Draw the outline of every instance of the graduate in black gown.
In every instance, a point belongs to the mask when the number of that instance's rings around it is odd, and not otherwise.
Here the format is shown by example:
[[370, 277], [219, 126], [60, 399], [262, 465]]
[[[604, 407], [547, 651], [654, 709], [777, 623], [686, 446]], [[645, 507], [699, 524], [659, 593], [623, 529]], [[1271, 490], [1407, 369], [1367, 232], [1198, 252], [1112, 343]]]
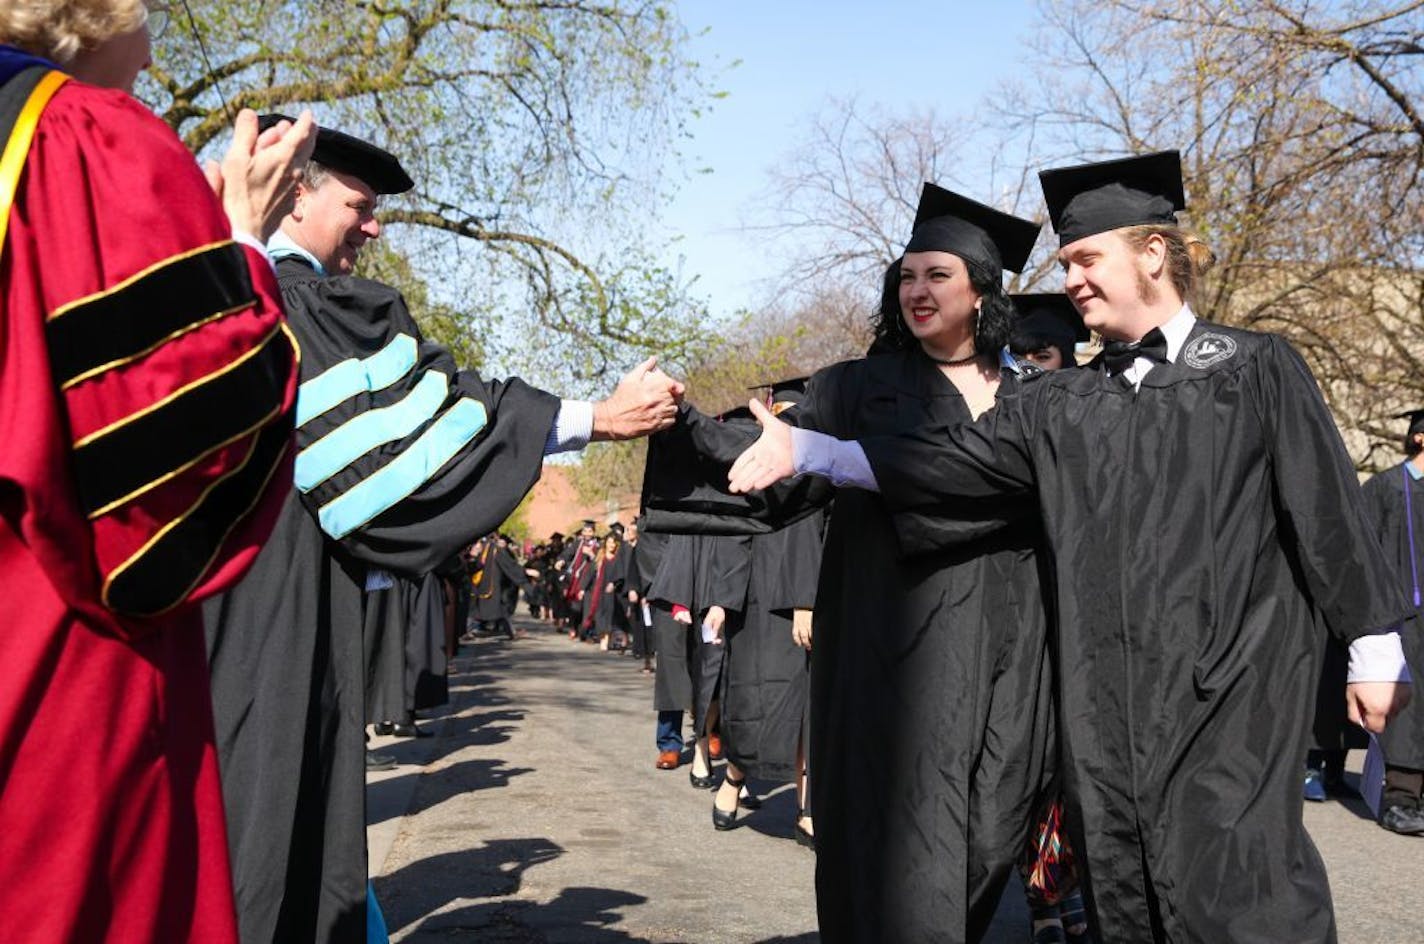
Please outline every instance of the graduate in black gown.
[[813, 472], [880, 492], [904, 551], [940, 544], [955, 526], [977, 535], [989, 510], [1007, 501], [1041, 510], [1054, 572], [1064, 787], [1074, 848], [1086, 863], [1086, 885], [1101, 940], [1143, 942], [1334, 942], [1334, 917], [1324, 867], [1303, 826], [1300, 782], [1323, 644], [1317, 615], [1331, 634], [1351, 645], [1351, 715], [1376, 731], [1409, 695], [1396, 625], [1406, 612], [1395, 578], [1364, 522], [1362, 496], [1338, 431], [1304, 362], [1283, 339], [1199, 321], [1187, 305], [1210, 252], [1174, 222], [1184, 203], [1178, 154], [1164, 153], [1042, 173], [1068, 293], [1090, 327], [1110, 340], [1088, 369], [1045, 373], [1021, 384], [979, 421], [845, 443], [787, 427], [760, 410], [764, 436], [732, 466], [733, 489], [759, 488], [795, 472]]
[[380, 575], [374, 585], [368, 574], [364, 624], [366, 687], [366, 718], [378, 734], [421, 738], [430, 734], [415, 723], [415, 711], [437, 707], [448, 702], [448, 677], [445, 647], [445, 598], [442, 578], [434, 572], [418, 580], [393, 575]]
[[624, 618], [630, 634], [630, 655], [642, 661], [641, 674], [654, 674], [652, 658], [654, 651], [651, 613], [644, 614], [642, 594], [644, 590], [639, 550], [642, 545], [641, 534], [641, 518], [629, 524], [625, 534], [625, 575], [623, 591]]
[[601, 650], [608, 651], [621, 635], [622, 640], [627, 639], [625, 582], [627, 577], [628, 556], [617, 533], [611, 531], [603, 537], [602, 544], [593, 561], [584, 572], [581, 587], [585, 611], [583, 630], [599, 640]]
[[[1363, 486], [1369, 525], [1379, 537], [1385, 555], [1390, 561], [1415, 617], [1405, 625], [1402, 635], [1407, 662], [1417, 670], [1424, 669], [1424, 562], [1424, 438], [1424, 410], [1414, 410], [1396, 417], [1410, 421], [1404, 444], [1407, 460], [1370, 478]], [[1379, 738], [1385, 761], [1385, 783], [1380, 810], [1380, 824], [1391, 831], [1412, 835], [1424, 835], [1424, 730], [1424, 696], [1413, 699]]]
[[681, 765], [684, 742], [682, 731], [684, 716], [691, 703], [691, 680], [688, 670], [691, 643], [688, 626], [674, 619], [671, 603], [653, 598], [652, 587], [667, 553], [679, 553], [677, 544], [688, 539], [680, 536], [650, 532], [640, 526], [638, 551], [633, 560], [635, 566], [631, 575], [633, 591], [639, 598], [635, 613], [645, 623], [649, 637], [649, 648], [657, 654], [652, 705], [657, 716], [655, 739], [657, 754], [655, 765], [658, 769], [673, 770]]
[[668, 632], [657, 641], [659, 655], [655, 683], [655, 704], [660, 716], [660, 736], [663, 712], [691, 710], [695, 749], [688, 777], [694, 788], [709, 789], [718, 785], [712, 773], [710, 742], [725, 650], [721, 642], [722, 634], [739, 623], [745, 603], [750, 556], [747, 538], [687, 533], [671, 535], [661, 553], [658, 567], [646, 596], [653, 608], [668, 612], [670, 623], [661, 624]]
[[[1019, 867], [1033, 924], [1034, 944], [1053, 944], [1062, 940], [1074, 944], [1087, 940], [1086, 908], [1079, 887], [1071, 845], [1062, 833], [1061, 792], [1056, 782], [1043, 799]], [[1076, 346], [1091, 339], [1081, 315], [1064, 293], [1029, 293], [1010, 296], [1018, 313], [1007, 349], [1020, 363], [1024, 373], [1078, 368]]]
[[[804, 773], [804, 736], [808, 730], [809, 656], [792, 631], [795, 610], [813, 611], [827, 514], [823, 510], [766, 534], [751, 535], [745, 611], [739, 624], [724, 634], [726, 653], [720, 691], [720, 728], [726, 758], [741, 775], [762, 781], [799, 783]], [[807, 377], [771, 385], [770, 402], [777, 415], [787, 415], [803, 397]], [[713, 802], [725, 812], [737, 808], [741, 776], [726, 777]], [[810, 803], [799, 794], [798, 824], [803, 843], [809, 839]]]
[[1010, 296], [1018, 313], [1010, 338], [1009, 351], [1023, 363], [1045, 371], [1078, 367], [1076, 346], [1089, 341], [1091, 335], [1072, 302], [1062, 293], [1027, 293]]
[[421, 578], [455, 551], [505, 520], [539, 476], [545, 452], [581, 447], [589, 438], [640, 435], [672, 419], [679, 386], [645, 361], [601, 404], [563, 400], [516, 380], [490, 381], [458, 368], [446, 350], [425, 340], [396, 289], [349, 275], [361, 246], [381, 232], [374, 214], [379, 194], [405, 191], [413, 184], [393, 155], [353, 137], [322, 128], [291, 211], [270, 243], [290, 329], [301, 350], [295, 485], [273, 533], [243, 584], [205, 606], [216, 730], [240, 931], [244, 943], [364, 941], [367, 913], [365, 823], [363, 609], [367, 577], [374, 569]]
[[485, 634], [500, 635], [512, 639], [516, 636], [510, 621], [514, 613], [509, 590], [528, 586], [529, 579], [512, 554], [497, 536], [489, 535], [477, 544], [473, 558], [476, 569], [472, 576], [472, 592], [471, 617], [478, 625], [478, 631]]
[[[975, 511], [982, 538], [942, 551], [906, 557], [881, 496], [859, 489], [834, 490], [811, 476], [765, 494], [730, 496], [719, 477], [750, 439], [747, 431], [716, 423], [685, 405], [678, 426], [650, 440], [649, 528], [681, 526], [679, 517], [748, 515], [747, 531], [770, 530], [835, 497], [826, 534], [813, 622], [810, 775], [815, 824], [817, 907], [823, 941], [974, 941], [985, 932], [1023, 843], [1052, 764], [1051, 684], [1046, 652], [1047, 615], [1039, 586], [1039, 526], [1031, 503], [996, 502]], [[907, 431], [929, 423], [965, 424], [1017, 388], [1014, 377], [1001, 378], [999, 357], [1015, 317], [1002, 285], [1002, 270], [1023, 268], [1040, 228], [927, 183], [904, 257], [888, 271], [873, 355], [813, 374], [791, 420], [800, 427], [846, 438]]]

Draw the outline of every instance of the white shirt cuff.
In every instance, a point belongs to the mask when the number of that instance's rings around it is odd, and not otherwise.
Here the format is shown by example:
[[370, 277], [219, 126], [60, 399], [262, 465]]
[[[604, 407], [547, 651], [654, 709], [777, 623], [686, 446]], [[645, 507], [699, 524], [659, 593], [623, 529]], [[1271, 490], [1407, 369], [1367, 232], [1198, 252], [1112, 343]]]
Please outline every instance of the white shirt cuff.
[[1358, 637], [1349, 647], [1349, 659], [1348, 682], [1352, 684], [1362, 682], [1383, 682], [1412, 683], [1412, 677], [1404, 656], [1398, 631]]
[[547, 438], [544, 450], [545, 455], [581, 450], [589, 443], [593, 430], [593, 405], [591, 401], [571, 400], [561, 400], [561, 404]]
[[843, 441], [822, 433], [793, 427], [791, 431], [792, 441], [793, 467], [797, 474], [811, 473], [828, 478], [838, 487], [851, 486], [874, 492], [880, 491], [873, 472], [861, 445], [856, 441]]
[[272, 258], [265, 245], [250, 234], [233, 228], [232, 235], [234, 241], [258, 251], [267, 262], [270, 268], [275, 272], [275, 267]]

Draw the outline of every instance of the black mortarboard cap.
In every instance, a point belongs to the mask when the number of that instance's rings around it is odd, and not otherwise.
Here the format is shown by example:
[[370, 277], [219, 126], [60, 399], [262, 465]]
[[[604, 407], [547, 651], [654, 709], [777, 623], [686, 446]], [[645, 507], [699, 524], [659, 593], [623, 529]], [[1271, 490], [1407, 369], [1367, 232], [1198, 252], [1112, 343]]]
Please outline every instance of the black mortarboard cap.
[[785, 410], [800, 403], [804, 396], [809, 376], [802, 376], [747, 388], [754, 391], [763, 390], [769, 390], [769, 404], [774, 415], [778, 415]]
[[1070, 344], [1088, 342], [1090, 335], [1081, 315], [1065, 293], [1033, 293], [1010, 295], [1018, 315], [1014, 328], [1015, 334], [1020, 331], [1037, 336], [1060, 339]]
[[1420, 432], [1424, 432], [1424, 408], [1411, 410], [1394, 415], [1396, 419], [1408, 419], [1410, 422], [1410, 427], [1406, 435], [1411, 437]]
[[[407, 191], [414, 187], [414, 183], [394, 155], [377, 146], [345, 133], [319, 126], [311, 160], [331, 169], [358, 177], [379, 194], [395, 194]], [[280, 114], [267, 114], [259, 117], [259, 130], [264, 131], [282, 121], [294, 121], [290, 117]]]
[[1039, 175], [1052, 225], [1062, 246], [1085, 237], [1128, 226], [1157, 223], [1176, 224], [1175, 212], [1186, 207], [1179, 152], [1172, 150], [1138, 156], [1042, 171]]
[[1042, 224], [1012, 216], [926, 181], [923, 187], [911, 237], [904, 252], [945, 251], [994, 270], [1022, 271], [1037, 239]]

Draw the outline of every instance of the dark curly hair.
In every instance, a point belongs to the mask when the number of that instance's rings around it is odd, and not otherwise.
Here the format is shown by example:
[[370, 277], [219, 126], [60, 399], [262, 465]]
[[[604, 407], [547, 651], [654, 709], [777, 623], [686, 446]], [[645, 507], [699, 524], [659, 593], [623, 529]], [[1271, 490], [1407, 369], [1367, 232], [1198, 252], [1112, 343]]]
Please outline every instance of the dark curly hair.
[[[971, 285], [982, 297], [974, 332], [974, 349], [977, 354], [996, 353], [1009, 343], [1016, 315], [1012, 303], [1002, 285], [1002, 273], [964, 259]], [[918, 343], [905, 324], [898, 297], [903, 256], [894, 261], [887, 269], [883, 279], [880, 304], [870, 320], [873, 334], [872, 353], [906, 349]]]

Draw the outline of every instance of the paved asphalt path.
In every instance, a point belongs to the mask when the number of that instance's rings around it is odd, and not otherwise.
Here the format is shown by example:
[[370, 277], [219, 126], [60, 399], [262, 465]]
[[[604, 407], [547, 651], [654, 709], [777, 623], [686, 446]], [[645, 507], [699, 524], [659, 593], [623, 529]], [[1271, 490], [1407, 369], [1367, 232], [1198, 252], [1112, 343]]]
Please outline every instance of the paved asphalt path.
[[[604, 944], [608, 942], [778, 942], [801, 944], [817, 941], [812, 885], [813, 854], [792, 841], [795, 795], [786, 785], [757, 785], [767, 802], [735, 831], [714, 833], [710, 820], [711, 793], [690, 787], [685, 766], [671, 773], [654, 769], [652, 684], [631, 658], [601, 652], [527, 620], [528, 637], [513, 642], [489, 640], [466, 646], [452, 669], [451, 702], [443, 715], [421, 722], [437, 736], [418, 740], [373, 739], [373, 745], [398, 757], [401, 767], [368, 777], [369, 847], [375, 886], [395, 941]], [[1363, 802], [1309, 806], [1306, 821], [1329, 865], [1343, 944], [1419, 944], [1424, 941], [1424, 840], [1393, 836], [1369, 823]], [[1010, 885], [988, 944], [1018, 944], [1029, 939], [1021, 891]]]

